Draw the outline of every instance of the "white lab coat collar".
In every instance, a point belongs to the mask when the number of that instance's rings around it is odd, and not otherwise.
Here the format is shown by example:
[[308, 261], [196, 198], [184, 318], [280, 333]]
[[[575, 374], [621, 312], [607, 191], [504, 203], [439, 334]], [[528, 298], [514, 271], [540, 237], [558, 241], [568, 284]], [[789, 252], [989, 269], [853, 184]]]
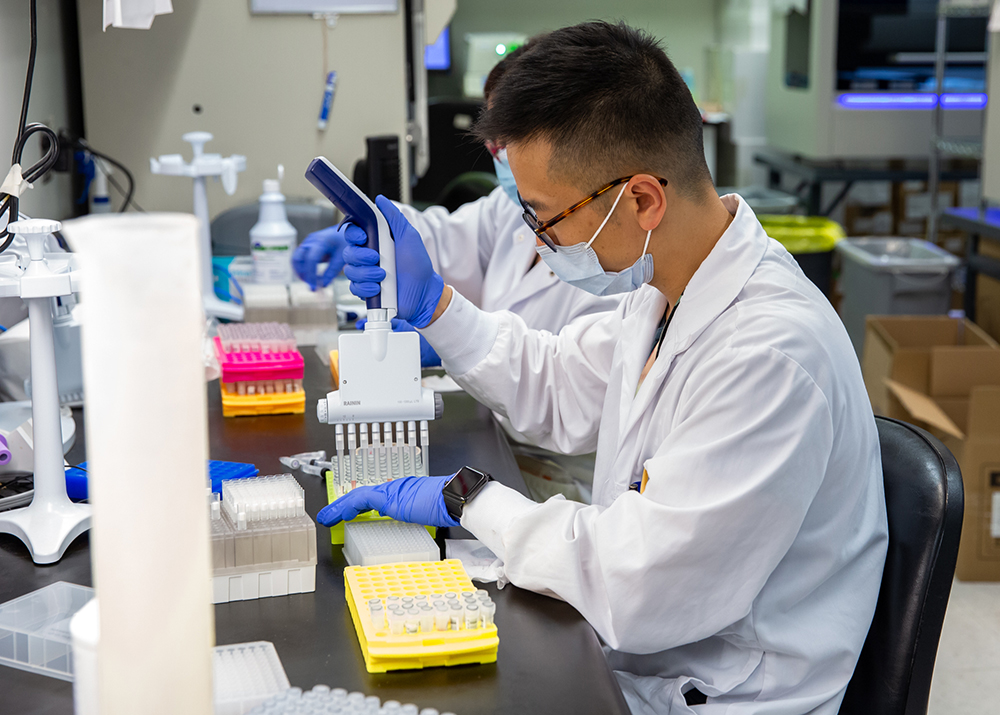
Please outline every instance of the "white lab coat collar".
[[672, 355], [687, 349], [713, 321], [727, 309], [743, 289], [762, 259], [770, 240], [751, 209], [738, 194], [730, 194], [722, 197], [723, 204], [734, 217], [710, 253], [692, 277], [684, 291], [678, 310], [671, 324], [671, 329], [664, 340], [663, 352]]
[[636, 311], [626, 312], [621, 333], [637, 337], [626, 348], [629, 354], [623, 356], [623, 384], [631, 387], [621, 392], [619, 410], [620, 428], [618, 443], [619, 447], [655, 398], [676, 356], [691, 346], [706, 328], [733, 303], [763, 258], [769, 239], [750, 208], [740, 196], [730, 193], [721, 200], [734, 217], [729, 226], [688, 283], [657, 358], [639, 390], [635, 389], [652, 347], [655, 325], [650, 320], [650, 314], [661, 315], [666, 307], [666, 298], [653, 287], [645, 287], [636, 300], [642, 302]]

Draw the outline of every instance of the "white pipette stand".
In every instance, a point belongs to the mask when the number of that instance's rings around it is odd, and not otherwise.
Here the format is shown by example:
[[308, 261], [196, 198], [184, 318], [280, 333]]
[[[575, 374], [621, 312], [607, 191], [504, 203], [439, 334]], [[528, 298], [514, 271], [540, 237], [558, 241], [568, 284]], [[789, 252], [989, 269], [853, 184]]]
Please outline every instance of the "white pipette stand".
[[220, 299], [215, 295], [212, 262], [210, 227], [206, 183], [208, 177], [220, 178], [227, 195], [233, 195], [237, 187], [237, 173], [246, 169], [246, 156], [234, 155], [224, 159], [220, 154], [204, 154], [204, 145], [213, 139], [213, 134], [206, 132], [188, 132], [181, 137], [193, 147], [193, 160], [186, 164], [180, 154], [166, 155], [150, 159], [151, 172], [155, 174], [188, 177], [193, 179], [194, 186], [193, 193], [194, 214], [199, 220], [199, 228], [202, 264], [202, 293], [206, 316], [242, 321], [244, 313], [243, 307]]
[[19, 296], [27, 303], [30, 326], [30, 353], [32, 388], [32, 415], [34, 454], [34, 492], [32, 501], [28, 506], [0, 513], [0, 532], [13, 534], [26, 544], [35, 563], [48, 564], [59, 560], [71, 542], [91, 525], [91, 506], [72, 502], [68, 497], [66, 490], [53, 332], [52, 299], [79, 291], [79, 276], [72, 254], [46, 254], [44, 249], [47, 236], [61, 228], [59, 221], [30, 219], [11, 223], [7, 228], [27, 241], [30, 260], [22, 270], [17, 256], [0, 256], [0, 297]]

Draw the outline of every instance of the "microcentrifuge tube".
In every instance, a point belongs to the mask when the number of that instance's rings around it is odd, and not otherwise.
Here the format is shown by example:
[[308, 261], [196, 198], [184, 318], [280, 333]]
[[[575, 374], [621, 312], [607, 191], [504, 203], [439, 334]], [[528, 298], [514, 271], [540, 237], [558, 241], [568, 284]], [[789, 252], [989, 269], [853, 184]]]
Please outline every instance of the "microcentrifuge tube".
[[389, 608], [393, 608], [398, 607], [401, 602], [401, 597], [393, 595], [386, 598], [386, 604]]
[[404, 704], [401, 709], [401, 715], [419, 715], [419, 711], [418, 707], [414, 704]]
[[473, 604], [474, 605], [467, 605], [465, 609], [465, 625], [467, 629], [477, 629], [479, 626], [479, 619], [480, 615], [478, 606]]
[[399, 715], [402, 707], [399, 701], [390, 700], [383, 703], [383, 709], [387, 715]]
[[439, 715], [439, 711], [434, 708], [425, 708], [419, 712], [419, 715]]
[[401, 599], [404, 609], [408, 609], [414, 606], [414, 598], [410, 596], [406, 596]]
[[463, 608], [456, 603], [450, 606], [449, 615], [449, 628], [455, 631], [460, 630], [463, 618]]
[[371, 617], [371, 623], [376, 630], [380, 630], [385, 627], [384, 608], [380, 605], [371, 607], [370, 611]]
[[480, 608], [482, 615], [483, 626], [486, 627], [493, 626], [496, 607], [494, 601], [485, 601], [480, 604]]
[[488, 591], [484, 589], [477, 589], [474, 593], [476, 596], [481, 598], [485, 596], [488, 597], [489, 595]]
[[420, 627], [422, 632], [432, 632], [434, 629], [435, 618], [433, 609], [425, 604], [418, 609], [420, 613]]
[[434, 607], [434, 611], [435, 629], [441, 631], [448, 630], [449, 622], [449, 614], [448, 607], [442, 602]]
[[404, 634], [405, 628], [405, 612], [401, 609], [395, 609], [389, 612], [388, 617], [389, 626], [391, 634], [396, 635]]
[[407, 610], [405, 618], [405, 630], [407, 634], [414, 634], [419, 631], [420, 621], [420, 613], [418, 609], [414, 607]]
[[444, 596], [446, 600], [450, 600], [454, 599], [458, 597], [458, 594], [455, 592], [448, 592], [444, 594]]

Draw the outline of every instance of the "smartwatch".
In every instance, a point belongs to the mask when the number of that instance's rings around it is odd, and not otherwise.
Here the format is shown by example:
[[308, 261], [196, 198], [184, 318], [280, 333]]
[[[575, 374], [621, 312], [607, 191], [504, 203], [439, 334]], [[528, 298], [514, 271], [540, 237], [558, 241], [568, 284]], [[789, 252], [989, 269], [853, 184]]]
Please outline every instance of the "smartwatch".
[[464, 506], [474, 498], [488, 482], [494, 481], [490, 475], [467, 466], [457, 472], [444, 486], [442, 492], [446, 507], [450, 516], [459, 521], [463, 513]]

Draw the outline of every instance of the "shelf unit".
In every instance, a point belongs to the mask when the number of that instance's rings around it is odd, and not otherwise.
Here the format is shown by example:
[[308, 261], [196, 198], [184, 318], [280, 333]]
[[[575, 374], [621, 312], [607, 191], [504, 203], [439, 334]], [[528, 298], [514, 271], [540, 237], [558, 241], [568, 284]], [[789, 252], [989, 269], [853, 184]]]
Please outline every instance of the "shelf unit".
[[[945, 70], [950, 58], [947, 52], [947, 32], [949, 19], [959, 17], [989, 17], [993, 0], [940, 0], [938, 4], [935, 49], [935, 90], [940, 97], [933, 110], [933, 129], [930, 147], [928, 174], [928, 190], [930, 202], [927, 230], [927, 241], [936, 242], [941, 222], [941, 208], [939, 204], [939, 188], [941, 181], [941, 168], [944, 157], [982, 159], [983, 147], [982, 137], [949, 137], [944, 135], [944, 108], [941, 99], [945, 92], [944, 88]], [[990, 38], [988, 30], [985, 41], [984, 65], [987, 69], [989, 65]], [[980, 187], [980, 202], [982, 205], [982, 191]]]

